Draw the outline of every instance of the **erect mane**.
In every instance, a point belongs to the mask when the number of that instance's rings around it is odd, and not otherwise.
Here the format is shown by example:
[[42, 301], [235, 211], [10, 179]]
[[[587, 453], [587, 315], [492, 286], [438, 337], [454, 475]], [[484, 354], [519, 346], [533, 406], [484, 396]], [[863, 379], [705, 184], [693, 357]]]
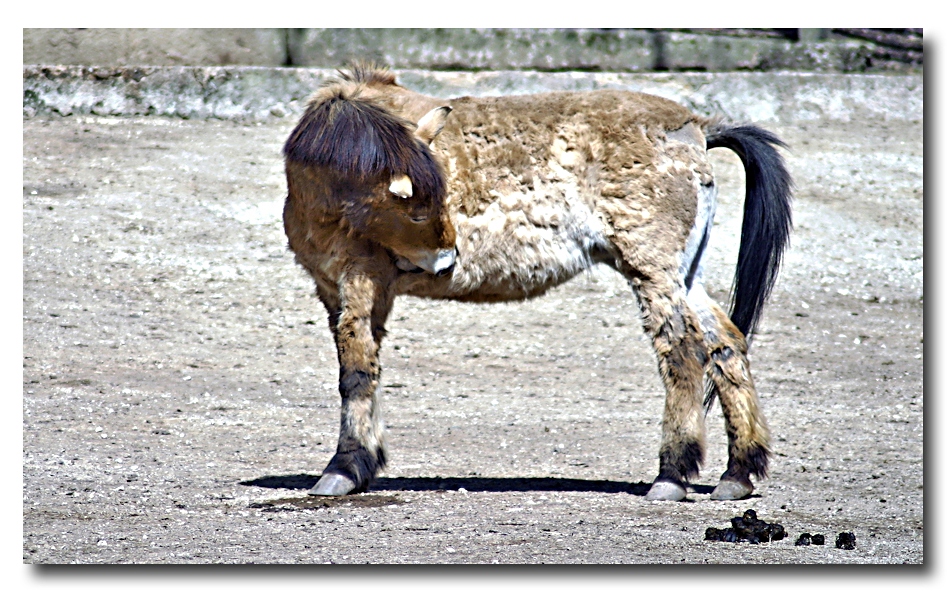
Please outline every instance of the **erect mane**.
[[348, 65], [346, 70], [337, 70], [341, 80], [349, 82], [360, 83], [370, 85], [397, 85], [396, 80], [396, 75], [385, 66], [376, 63], [371, 61], [360, 60], [352, 62]]
[[381, 177], [407, 174], [412, 181], [414, 198], [442, 200], [446, 192], [444, 173], [427, 146], [414, 135], [416, 125], [390, 112], [363, 92], [369, 84], [395, 84], [395, 76], [384, 69], [365, 63], [352, 66], [349, 73], [341, 73], [341, 78], [330, 81], [314, 95], [301, 119], [284, 145], [283, 152], [287, 160], [311, 166], [326, 167], [341, 176], [360, 182], [372, 181]]

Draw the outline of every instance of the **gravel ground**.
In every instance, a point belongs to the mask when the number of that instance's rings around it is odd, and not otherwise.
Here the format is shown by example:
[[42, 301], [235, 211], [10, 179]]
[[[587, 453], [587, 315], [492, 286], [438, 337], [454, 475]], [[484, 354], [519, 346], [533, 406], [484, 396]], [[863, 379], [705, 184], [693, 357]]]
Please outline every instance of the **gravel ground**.
[[[599, 268], [530, 303], [479, 305], [399, 299], [381, 358], [391, 466], [370, 492], [337, 500], [305, 496], [335, 447], [338, 417], [337, 368], [324, 311], [287, 250], [279, 217], [285, 190], [280, 147], [294, 122], [284, 119], [255, 124], [158, 118], [71, 117], [23, 120], [23, 562], [28, 564], [189, 563], [642, 563], [923, 564], [923, 123], [891, 120], [814, 123], [772, 128], [788, 141], [797, 194], [792, 248], [751, 352], [753, 369], [775, 440], [772, 473], [748, 500], [712, 503], [707, 497], [726, 463], [720, 410], [710, 412], [708, 461], [686, 503], [651, 503], [642, 499], [656, 470], [663, 391], [632, 295], [619, 276]], [[743, 179], [738, 160], [728, 151], [713, 151], [722, 191], [708, 281], [711, 293], [724, 300], [736, 250]], [[724, 528], [747, 508], [784, 526], [790, 538], [758, 545], [703, 541], [706, 527]], [[824, 546], [794, 546], [802, 532], [825, 534]], [[855, 550], [834, 547], [839, 532], [855, 533]]]

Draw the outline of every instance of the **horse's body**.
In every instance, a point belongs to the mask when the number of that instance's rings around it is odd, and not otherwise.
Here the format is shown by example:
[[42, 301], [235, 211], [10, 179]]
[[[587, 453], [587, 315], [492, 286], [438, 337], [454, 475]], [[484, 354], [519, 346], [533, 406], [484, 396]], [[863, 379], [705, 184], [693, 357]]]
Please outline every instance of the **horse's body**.
[[[790, 180], [773, 145], [781, 141], [753, 126], [732, 127], [695, 115], [671, 101], [641, 93], [605, 91], [442, 101], [400, 88], [388, 71], [359, 66], [318, 91], [285, 146], [289, 192], [283, 216], [290, 247], [315, 280], [319, 297], [327, 308], [340, 362], [341, 426], [338, 450], [310, 494], [335, 496], [365, 489], [387, 462], [378, 400], [380, 343], [394, 298], [400, 294], [478, 302], [517, 300], [537, 296], [599, 262], [611, 266], [630, 281], [641, 309], [644, 328], [652, 340], [667, 393], [658, 473], [648, 499], [684, 499], [687, 480], [697, 474], [704, 452], [704, 375], [709, 379], [708, 403], [719, 397], [729, 437], [729, 466], [711, 497], [735, 500], [752, 492], [750, 476], [765, 477], [769, 455], [767, 426], [760, 411], [746, 356], [747, 344], [778, 270], [790, 225]], [[734, 294], [733, 321], [705, 292], [702, 285], [703, 254], [714, 219], [716, 188], [706, 149], [726, 145], [740, 155], [747, 172], [747, 197]]]

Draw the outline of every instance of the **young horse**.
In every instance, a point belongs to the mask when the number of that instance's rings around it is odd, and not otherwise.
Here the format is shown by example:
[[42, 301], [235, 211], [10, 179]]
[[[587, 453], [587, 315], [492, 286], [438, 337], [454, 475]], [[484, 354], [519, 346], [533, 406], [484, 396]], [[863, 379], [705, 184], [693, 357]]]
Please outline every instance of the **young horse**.
[[[321, 86], [284, 146], [288, 192], [284, 212], [285, 230], [297, 262], [313, 276], [336, 343], [342, 408], [338, 448], [310, 495], [343, 495], [366, 490], [387, 459], [378, 394], [380, 376], [379, 353], [385, 323], [397, 294], [487, 303], [532, 298], [601, 262], [623, 274], [634, 290], [666, 390], [659, 469], [647, 499], [681, 501], [704, 456], [704, 407], [720, 399], [729, 440], [729, 462], [711, 498], [740, 499], [752, 492], [751, 474], [762, 479], [767, 473], [769, 436], [749, 370], [746, 338], [754, 329], [777, 274], [791, 225], [791, 180], [775, 147], [784, 145], [776, 136], [754, 126], [733, 126], [698, 116], [665, 98], [616, 90], [443, 100], [417, 94], [396, 84], [393, 73], [370, 65], [360, 65]], [[741, 157], [747, 177], [742, 235], [730, 317], [708, 296], [702, 285], [703, 255], [713, 223], [716, 188], [706, 149], [727, 146]], [[709, 381], [706, 401], [703, 396], [705, 374]]]

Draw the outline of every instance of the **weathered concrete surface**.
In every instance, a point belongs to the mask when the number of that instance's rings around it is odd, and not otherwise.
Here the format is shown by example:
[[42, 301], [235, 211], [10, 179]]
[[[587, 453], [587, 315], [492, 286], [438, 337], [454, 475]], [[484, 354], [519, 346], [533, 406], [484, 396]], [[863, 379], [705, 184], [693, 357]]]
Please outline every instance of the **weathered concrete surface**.
[[202, 65], [208, 66], [238, 64], [252, 66], [280, 66], [287, 63], [287, 29], [241, 28], [237, 29], [179, 28], [148, 29], [144, 28], [46, 28], [48, 29], [23, 29], [23, 64], [44, 64], [118, 66], [143, 65], [161, 66]]
[[[782, 39], [706, 35], [643, 29], [428, 29], [409, 31], [398, 29], [301, 29], [290, 31], [288, 38], [291, 63], [301, 66], [332, 67], [355, 58], [373, 58], [402, 69], [463, 70], [562, 70], [644, 72], [658, 69], [726, 71], [739, 69], [756, 70], [769, 65], [768, 69], [795, 68], [841, 71], [866, 44], [851, 42], [802, 45]], [[807, 55], [822, 56], [810, 60]]]
[[[560, 73], [520, 72], [436, 72], [420, 70], [396, 70], [400, 83], [413, 90], [442, 97], [537, 93], [545, 91], [611, 88], [643, 91], [667, 97], [708, 115], [724, 114], [734, 119], [783, 124], [820, 120], [847, 121], [878, 118], [917, 121], [923, 118], [924, 81], [922, 75], [847, 75], [800, 73], [657, 73], [645, 74], [564, 72]], [[243, 67], [152, 67], [108, 68], [73, 66], [24, 66], [24, 116], [29, 117], [39, 114], [168, 115], [186, 118], [262, 119], [300, 115], [307, 98], [320, 82], [337, 71], [324, 69]]]
[[[875, 44], [864, 41], [811, 35], [810, 41], [793, 42], [768, 29], [735, 30], [735, 34], [725, 34], [725, 30], [615, 29], [572, 28], [568, 29], [381, 28], [213, 29], [74, 29], [23, 29], [23, 64], [88, 65], [110, 67], [135, 65], [202, 66], [235, 65], [277, 66], [290, 65], [333, 69], [354, 58], [375, 58], [398, 69], [475, 70], [576, 70], [638, 72], [658, 70], [680, 71], [785, 70], [841, 72], [867, 72], [881, 68]], [[815, 30], [802, 29], [804, 37]]]
[[[556, 71], [575, 70], [612, 72], [685, 71], [725, 72], [737, 70], [762, 71], [866, 72], [890, 69], [909, 72], [913, 67], [892, 59], [872, 42], [833, 36], [813, 34], [811, 40], [793, 41], [768, 34], [768, 30], [745, 29], [729, 35], [722, 29], [562, 29], [291, 29], [288, 33], [289, 63], [300, 66], [335, 67], [349, 59], [372, 57], [401, 69], [466, 70], [533, 70]], [[807, 37], [818, 30], [800, 29]]]
[[51, 113], [66, 115], [90, 113], [104, 115], [162, 115], [186, 118], [207, 118], [230, 119], [281, 117], [301, 113], [305, 100], [321, 81], [334, 71], [254, 67], [160, 67], [140, 66], [125, 68], [74, 66], [24, 66], [24, 116]]
[[[893, 81], [796, 77], [762, 95], [810, 98], [797, 106], [765, 101], [778, 121], [794, 113], [795, 123], [766, 123], [790, 144], [789, 160], [797, 187], [792, 247], [751, 353], [753, 369], [775, 440], [772, 471], [750, 500], [721, 503], [707, 498], [726, 461], [721, 414], [715, 409], [709, 419], [709, 457], [688, 504], [648, 503], [642, 498], [656, 469], [663, 392], [632, 294], [616, 274], [598, 269], [530, 303], [483, 306], [398, 299], [382, 354], [384, 402], [392, 463], [373, 491], [339, 500], [314, 500], [304, 494], [332, 454], [339, 420], [335, 353], [314, 288], [287, 251], [279, 217], [285, 189], [280, 148], [295, 121], [271, 116], [256, 122], [166, 117], [34, 116], [23, 121], [23, 561], [27, 563], [785, 563], [924, 563], [923, 126], [913, 83], [903, 108]], [[711, 294], [723, 300], [733, 271], [743, 180], [734, 156], [713, 151], [721, 195], [709, 274]], [[703, 542], [705, 527], [722, 527], [748, 507], [791, 532], [825, 533], [826, 546], [795, 547], [794, 538], [759, 546]], [[842, 531], [855, 531], [858, 549], [844, 552], [830, 543]], [[901, 586], [923, 572], [900, 570]]]

